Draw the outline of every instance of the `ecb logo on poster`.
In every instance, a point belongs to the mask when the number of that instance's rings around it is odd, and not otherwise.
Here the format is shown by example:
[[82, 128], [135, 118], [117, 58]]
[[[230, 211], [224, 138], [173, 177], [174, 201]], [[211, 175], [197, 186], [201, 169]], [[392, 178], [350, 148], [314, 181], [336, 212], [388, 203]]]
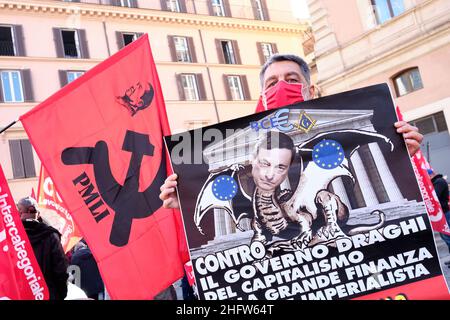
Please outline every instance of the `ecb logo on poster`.
[[253, 130], [258, 131], [261, 129], [265, 129], [268, 130], [274, 128], [278, 129], [282, 132], [288, 132], [294, 129], [294, 125], [288, 122], [289, 113], [289, 109], [281, 109], [275, 113], [273, 117], [267, 118], [260, 121], [251, 122], [250, 125]]
[[306, 133], [307, 133], [316, 125], [316, 120], [313, 119], [304, 111], [301, 113], [297, 123], [289, 123], [289, 114], [290, 110], [286, 108], [278, 110], [272, 117], [261, 119], [263, 120], [258, 121], [250, 122], [250, 127], [257, 132], [262, 129], [268, 130], [273, 129], [277, 129], [281, 132], [289, 132], [295, 129], [298, 129]]

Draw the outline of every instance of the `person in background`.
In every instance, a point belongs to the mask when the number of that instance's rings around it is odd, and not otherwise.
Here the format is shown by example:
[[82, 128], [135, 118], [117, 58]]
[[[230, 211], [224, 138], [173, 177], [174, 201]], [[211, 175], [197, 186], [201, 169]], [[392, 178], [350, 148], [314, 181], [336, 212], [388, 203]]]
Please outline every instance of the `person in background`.
[[196, 300], [198, 300], [197, 297], [196, 297], [193, 289], [189, 283], [186, 273], [185, 274], [181, 281], [181, 286], [182, 290], [183, 300], [191, 301]]
[[17, 207], [21, 219], [37, 260], [42, 272], [49, 290], [50, 300], [64, 300], [67, 294], [67, 285], [68, 273], [67, 275], [68, 262], [61, 244], [61, 234], [54, 228], [44, 223], [39, 221], [39, 213], [37, 201], [29, 196], [18, 201]]
[[154, 297], [154, 300], [177, 300], [177, 296], [176, 291], [173, 285], [170, 285], [170, 286], [159, 293]]
[[[450, 213], [448, 201], [449, 197], [449, 189], [447, 181], [444, 178], [442, 174], [438, 174], [432, 169], [428, 169], [427, 171], [430, 177], [441, 206], [446, 218], [447, 223], [450, 228]], [[450, 254], [450, 236], [441, 233], [440, 235], [447, 245], [449, 249]], [[443, 263], [450, 268], [450, 260]]]
[[104, 300], [104, 284], [102, 279], [96, 262], [94, 257], [92, 253], [87, 245], [83, 239], [75, 245], [74, 250], [71, 261], [71, 265], [75, 265], [79, 267], [80, 271], [80, 287], [86, 294], [90, 299], [99, 300]]

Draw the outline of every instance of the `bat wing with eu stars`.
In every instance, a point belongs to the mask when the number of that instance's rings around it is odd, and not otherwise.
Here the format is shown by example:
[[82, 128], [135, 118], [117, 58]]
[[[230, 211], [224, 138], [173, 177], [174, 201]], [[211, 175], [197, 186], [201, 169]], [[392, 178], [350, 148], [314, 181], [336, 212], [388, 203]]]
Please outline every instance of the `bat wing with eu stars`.
[[297, 145], [297, 151], [302, 159], [303, 167], [297, 187], [286, 205], [290, 206], [294, 210], [305, 209], [315, 218], [317, 214], [316, 195], [321, 190], [327, 190], [331, 182], [338, 177], [349, 177], [354, 181], [354, 177], [349, 167], [349, 160], [352, 155], [360, 146], [374, 142], [389, 144], [391, 152], [393, 149], [393, 145], [389, 138], [375, 132], [351, 129], [346, 130], [340, 130], [323, 132]]
[[350, 129], [323, 132], [297, 145], [297, 151], [300, 155], [303, 165], [298, 185], [288, 200], [282, 206], [288, 216], [293, 217], [304, 214], [310, 214], [313, 221], [317, 219], [319, 214], [324, 216], [325, 224], [313, 235], [311, 225], [303, 229], [303, 233], [295, 239], [298, 246], [302, 247], [320, 242], [325, 243], [331, 243], [337, 238], [358, 233], [363, 233], [381, 227], [385, 221], [385, 216], [382, 211], [376, 210], [371, 213], [379, 215], [379, 220], [376, 224], [364, 226], [356, 226], [345, 233], [341, 229], [349, 217], [348, 209], [338, 196], [328, 191], [331, 183], [334, 179], [341, 177], [350, 177], [355, 184], [355, 179], [351, 171], [349, 163], [350, 157], [360, 146], [374, 142], [386, 144], [390, 147], [390, 151], [393, 151], [393, 143], [386, 136], [373, 132]]
[[[206, 213], [212, 209], [223, 209], [231, 216], [237, 228], [241, 230], [239, 222], [243, 217], [252, 218], [253, 214], [251, 208], [251, 197], [243, 190], [239, 177], [239, 171], [243, 170], [244, 166], [236, 164], [223, 170], [211, 173], [202, 188], [197, 198], [194, 216], [194, 222], [201, 234], [204, 234], [200, 224]], [[243, 204], [247, 204], [248, 212], [241, 212], [243, 206], [239, 206], [240, 210], [237, 208], [237, 204]]]

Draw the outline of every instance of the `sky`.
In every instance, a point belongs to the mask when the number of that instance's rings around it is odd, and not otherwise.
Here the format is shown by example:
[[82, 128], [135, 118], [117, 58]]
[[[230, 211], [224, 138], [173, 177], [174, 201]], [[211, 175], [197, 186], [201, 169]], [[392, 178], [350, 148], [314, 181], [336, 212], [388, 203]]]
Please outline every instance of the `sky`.
[[308, 8], [306, 2], [306, 0], [291, 0], [292, 5], [294, 12], [294, 16], [298, 18], [303, 19], [309, 18], [309, 13]]

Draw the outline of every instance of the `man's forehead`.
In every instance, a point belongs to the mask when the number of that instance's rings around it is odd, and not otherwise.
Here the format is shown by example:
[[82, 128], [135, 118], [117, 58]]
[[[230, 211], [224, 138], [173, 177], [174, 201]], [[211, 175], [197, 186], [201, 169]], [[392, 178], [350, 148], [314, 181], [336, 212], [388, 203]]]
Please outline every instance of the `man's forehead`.
[[280, 162], [284, 160], [285, 160], [286, 156], [291, 156], [291, 150], [284, 148], [274, 148], [270, 149], [260, 148], [258, 155], [259, 158], [262, 159], [273, 162], [274, 161]]
[[268, 67], [264, 75], [264, 81], [270, 78], [275, 76], [277, 77], [281, 75], [286, 75], [290, 73], [294, 73], [297, 74], [304, 80], [300, 67], [298, 64], [292, 61], [281, 61], [279, 62], [275, 62]]

